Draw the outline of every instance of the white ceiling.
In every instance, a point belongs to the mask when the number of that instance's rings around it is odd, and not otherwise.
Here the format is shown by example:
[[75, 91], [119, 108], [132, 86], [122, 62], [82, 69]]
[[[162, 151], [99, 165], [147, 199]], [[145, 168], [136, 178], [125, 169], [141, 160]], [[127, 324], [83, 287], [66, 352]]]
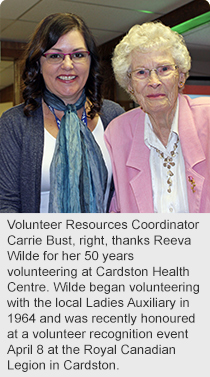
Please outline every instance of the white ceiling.
[[[180, 0], [149, 0], [92, 0], [88, 1], [76, 0], [4, 0], [0, 6], [1, 32], [1, 40], [12, 40], [25, 42], [33, 31], [39, 21], [51, 13], [62, 12], [69, 12], [76, 13], [84, 19], [94, 35], [98, 44], [101, 44], [114, 38], [124, 33], [135, 23], [142, 23], [149, 20], [152, 20], [173, 10], [191, 1], [187, 0], [186, 1]], [[152, 13], [147, 13], [139, 12], [142, 10], [147, 11]]]
[[[190, 2], [192, 2], [188, 0], [94, 0], [23, 0], [4, 0], [0, 6], [0, 34], [1, 40], [27, 42], [39, 21], [49, 14], [59, 12], [70, 12], [75, 13], [83, 18], [91, 30], [95, 38], [98, 45], [102, 44], [128, 31], [130, 27], [136, 23], [140, 23], [153, 20], [170, 12]], [[199, 74], [210, 76], [210, 69], [209, 65], [210, 57], [210, 23], [185, 34], [185, 39], [192, 56], [194, 53], [199, 54], [199, 59], [204, 59], [206, 63], [206, 71]], [[1, 78], [0, 89], [12, 83], [12, 64], [7, 62], [0, 62], [0, 68]], [[199, 70], [199, 62], [196, 69]]]

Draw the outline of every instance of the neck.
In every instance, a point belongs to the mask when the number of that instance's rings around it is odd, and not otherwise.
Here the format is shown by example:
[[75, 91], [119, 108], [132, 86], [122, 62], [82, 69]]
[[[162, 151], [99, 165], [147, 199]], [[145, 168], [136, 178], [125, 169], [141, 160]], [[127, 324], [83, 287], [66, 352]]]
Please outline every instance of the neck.
[[173, 110], [173, 111], [166, 114], [162, 113], [157, 115], [156, 113], [153, 117], [153, 115], [149, 114], [149, 116], [153, 129], [154, 132], [159, 139], [165, 147], [167, 145], [169, 136], [171, 131], [171, 128], [173, 121], [176, 109]]
[[[45, 89], [43, 94], [43, 98], [46, 103], [51, 106], [55, 109], [59, 111], [66, 111], [67, 109], [67, 105], [63, 102], [63, 100], [58, 97], [47, 89]], [[84, 89], [79, 98], [76, 102], [75, 104], [71, 105], [69, 103], [68, 107], [78, 110], [84, 106], [86, 100], [85, 91]]]

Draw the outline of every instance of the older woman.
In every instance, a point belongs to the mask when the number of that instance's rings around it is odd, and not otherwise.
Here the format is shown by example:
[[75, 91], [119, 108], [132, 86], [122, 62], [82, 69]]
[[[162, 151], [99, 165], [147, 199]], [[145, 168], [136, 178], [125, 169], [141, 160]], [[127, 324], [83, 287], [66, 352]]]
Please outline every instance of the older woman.
[[112, 172], [108, 153], [103, 136], [107, 124], [115, 117], [122, 113], [123, 109], [118, 105], [110, 101], [102, 101], [100, 68], [98, 55], [95, 43], [91, 33], [82, 19], [72, 13], [59, 13], [48, 16], [39, 24], [32, 37], [25, 54], [23, 77], [25, 85], [23, 93], [24, 103], [7, 111], [0, 120], [0, 212], [105, 212], [109, 202]]
[[111, 212], [144, 212], [149, 213], [156, 212], [160, 213], [183, 212], [210, 212], [210, 98], [198, 98], [193, 100], [187, 96], [182, 95], [181, 91], [185, 83], [191, 64], [191, 59], [182, 36], [173, 31], [159, 22], [153, 22], [140, 25], [135, 25], [115, 48], [113, 59], [113, 69], [118, 82], [140, 106], [124, 114], [112, 121], [106, 131], [105, 136], [112, 161], [116, 194], [112, 199]]

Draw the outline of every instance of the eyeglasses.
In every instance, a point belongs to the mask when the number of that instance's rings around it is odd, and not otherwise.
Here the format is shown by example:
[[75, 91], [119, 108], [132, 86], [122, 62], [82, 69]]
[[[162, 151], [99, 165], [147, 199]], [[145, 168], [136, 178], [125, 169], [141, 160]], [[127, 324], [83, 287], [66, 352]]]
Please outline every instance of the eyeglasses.
[[58, 52], [60, 53], [55, 52], [53, 53], [44, 53], [43, 55], [46, 59], [48, 63], [53, 64], [60, 64], [66, 58], [64, 57], [68, 55], [72, 61], [72, 62], [77, 64], [80, 63], [84, 63], [86, 62], [88, 57], [90, 54], [90, 52], [88, 51], [75, 51], [77, 52], [67, 53], [69, 54], [62, 53]]
[[169, 75], [173, 72], [178, 68], [178, 66], [174, 64], [169, 64], [171, 65], [165, 65], [159, 66], [150, 70], [151, 69], [143, 68], [139, 68], [133, 71], [129, 72], [128, 73], [128, 77], [130, 78], [132, 77], [133, 79], [142, 80], [147, 79], [150, 75], [152, 71], [154, 71], [158, 77], [165, 77]]

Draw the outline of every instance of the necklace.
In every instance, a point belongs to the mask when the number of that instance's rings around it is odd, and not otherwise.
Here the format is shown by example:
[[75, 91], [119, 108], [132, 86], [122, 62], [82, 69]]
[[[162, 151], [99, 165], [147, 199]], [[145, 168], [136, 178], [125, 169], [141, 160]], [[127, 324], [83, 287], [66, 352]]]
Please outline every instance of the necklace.
[[[53, 107], [49, 105], [47, 105], [52, 113], [53, 113], [54, 117], [55, 117], [58, 129], [60, 129], [60, 123], [61, 123], [60, 119], [56, 116], [55, 111]], [[87, 127], [87, 117], [85, 108], [84, 108], [81, 119], [81, 121], [83, 121]]]
[[168, 193], [171, 193], [172, 179], [172, 177], [174, 174], [171, 169], [175, 166], [175, 163], [173, 159], [174, 159], [177, 154], [177, 149], [179, 141], [179, 138], [177, 134], [177, 140], [174, 144], [173, 149], [170, 153], [170, 156], [165, 157], [164, 153], [155, 147], [154, 148], [158, 154], [161, 159], [163, 159], [163, 166], [167, 168], [168, 169], [167, 174], [167, 178], [168, 190], [167, 188]]

